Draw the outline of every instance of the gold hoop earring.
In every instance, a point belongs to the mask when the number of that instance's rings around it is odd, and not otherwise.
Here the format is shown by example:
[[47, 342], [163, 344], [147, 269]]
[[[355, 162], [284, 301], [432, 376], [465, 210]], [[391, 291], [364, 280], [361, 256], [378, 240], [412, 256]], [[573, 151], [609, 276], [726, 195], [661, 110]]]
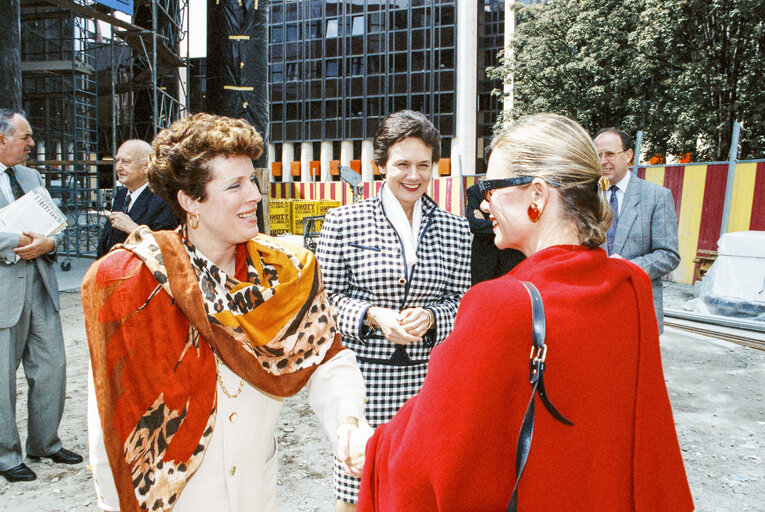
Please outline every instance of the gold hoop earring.
[[199, 215], [197, 214], [190, 214], [188, 223], [191, 228], [193, 229], [197, 229], [199, 225]]

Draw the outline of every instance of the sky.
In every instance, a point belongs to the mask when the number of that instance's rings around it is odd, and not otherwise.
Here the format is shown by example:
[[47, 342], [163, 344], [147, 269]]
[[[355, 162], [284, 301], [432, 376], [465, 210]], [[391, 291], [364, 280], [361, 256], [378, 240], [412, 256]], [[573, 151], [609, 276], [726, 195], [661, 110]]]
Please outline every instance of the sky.
[[[206, 0], [189, 0], [189, 53], [191, 58], [206, 57], [206, 14], [207, 4]], [[107, 23], [99, 22], [101, 33], [108, 38], [111, 34], [111, 27]], [[116, 11], [113, 16], [128, 22], [132, 22], [132, 16]]]

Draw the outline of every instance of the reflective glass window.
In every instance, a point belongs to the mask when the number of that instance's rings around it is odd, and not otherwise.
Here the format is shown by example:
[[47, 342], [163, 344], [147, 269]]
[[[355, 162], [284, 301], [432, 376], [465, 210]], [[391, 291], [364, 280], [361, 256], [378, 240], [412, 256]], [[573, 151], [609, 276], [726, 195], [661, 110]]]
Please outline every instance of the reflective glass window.
[[322, 60], [313, 60], [308, 62], [308, 69], [307, 78], [322, 78]]
[[430, 27], [431, 21], [430, 8], [418, 8], [412, 9], [412, 28], [425, 28]]
[[309, 113], [310, 117], [316, 119], [320, 119], [323, 117], [322, 110], [322, 101], [311, 101], [309, 107]]
[[441, 46], [454, 46], [454, 27], [441, 27], [438, 32], [440, 39]]
[[284, 67], [283, 63], [279, 62], [271, 65], [271, 73], [273, 82], [284, 82]]
[[313, 18], [320, 18], [322, 15], [322, 6], [324, 2], [321, 0], [310, 0], [309, 16]]
[[353, 16], [352, 21], [351, 35], [363, 35], [365, 26], [364, 17], [360, 15], [356, 16]]
[[321, 58], [323, 54], [323, 45], [321, 40], [315, 40], [308, 43], [309, 58]]
[[364, 53], [364, 36], [355, 36], [351, 38], [350, 53], [354, 55], [360, 55]]
[[363, 58], [361, 57], [354, 57], [350, 59], [350, 71], [349, 69], [351, 75], [361, 75], [364, 73]]
[[393, 111], [398, 111], [403, 110], [408, 108], [407, 102], [407, 98], [404, 94], [400, 96], [395, 96], [394, 98], [393, 107]]
[[367, 58], [367, 67], [366, 72], [369, 74], [377, 74], [382, 72], [382, 59], [380, 55], [368, 55]]
[[446, 5], [442, 6], [436, 7], [436, 16], [437, 14], [436, 24], [441, 26], [446, 25], [454, 25], [455, 21], [455, 13], [453, 5]]
[[339, 62], [336, 60], [328, 60], [326, 63], [326, 76], [331, 77], [337, 77], [339, 74]]
[[384, 35], [368, 35], [367, 38], [367, 52], [372, 53], [376, 53], [384, 51]]
[[327, 21], [327, 28], [325, 34], [325, 38], [336, 38], [339, 36], [338, 29], [338, 19], [331, 19]]
[[430, 69], [430, 59], [431, 51], [422, 51], [418, 52], [411, 52], [411, 67], [412, 71], [422, 71]]
[[270, 104], [270, 116], [272, 120], [281, 120], [283, 116], [283, 104], [281, 103]]
[[297, 41], [301, 39], [300, 26], [299, 24], [288, 24], [286, 27], [286, 35], [287, 41]]
[[328, 100], [325, 104], [325, 114], [327, 118], [338, 118], [338, 101], [334, 100]]
[[279, 4], [273, 4], [271, 8], [271, 16], [270, 23], [277, 23], [282, 22], [284, 18], [283, 15], [283, 6]]
[[411, 82], [410, 89], [412, 93], [421, 92], [425, 92], [425, 83], [426, 73], [411, 73]]
[[323, 22], [320, 20], [313, 20], [308, 23], [308, 36], [311, 38], [322, 38], [322, 30]]
[[390, 23], [390, 30], [408, 30], [408, 10], [404, 9], [398, 9], [390, 13], [391, 22]]
[[325, 96], [329, 98], [332, 97], [337, 97], [339, 89], [338, 84], [339, 83], [337, 79], [330, 79], [325, 81]]
[[351, 101], [350, 110], [350, 114], [356, 116], [363, 116], [363, 98], [353, 98]]
[[411, 48], [414, 50], [422, 49], [426, 48], [426, 37], [427, 31], [423, 30], [415, 30], [411, 32]]
[[439, 50], [439, 56], [438, 64], [441, 69], [448, 68], [454, 68], [454, 50], [450, 49]]
[[286, 21], [296, 21], [298, 18], [298, 3], [286, 4]]
[[374, 12], [367, 15], [367, 32], [372, 33], [380, 32], [385, 30], [384, 23], [384, 17], [382, 13], [378, 12]]
[[402, 32], [396, 32], [394, 37], [395, 41], [395, 51], [406, 51], [408, 48], [408, 32], [404, 31]]
[[301, 78], [301, 62], [291, 62], [287, 63], [286, 70], [286, 80], [290, 81], [297, 80]]
[[300, 43], [287, 43], [286, 46], [286, 52], [285, 50], [286, 59], [291, 60], [297, 60], [300, 56]]

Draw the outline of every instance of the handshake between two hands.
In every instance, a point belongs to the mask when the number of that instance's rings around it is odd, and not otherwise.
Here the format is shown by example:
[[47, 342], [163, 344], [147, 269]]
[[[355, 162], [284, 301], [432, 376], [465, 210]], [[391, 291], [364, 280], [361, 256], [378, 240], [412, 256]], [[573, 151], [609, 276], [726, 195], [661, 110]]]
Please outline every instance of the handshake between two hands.
[[360, 420], [348, 417], [339, 426], [337, 431], [338, 439], [337, 457], [342, 464], [345, 471], [349, 474], [356, 477], [360, 477], [362, 472], [365, 458], [366, 443], [372, 435], [374, 431], [364, 419]]

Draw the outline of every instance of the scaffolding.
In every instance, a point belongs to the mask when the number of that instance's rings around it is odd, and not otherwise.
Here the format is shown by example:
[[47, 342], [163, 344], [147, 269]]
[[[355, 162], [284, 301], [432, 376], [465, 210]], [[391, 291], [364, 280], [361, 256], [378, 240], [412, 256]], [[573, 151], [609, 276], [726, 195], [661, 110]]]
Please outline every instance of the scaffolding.
[[95, 81], [92, 46], [94, 24], [68, 10], [38, 6], [28, 7], [21, 3], [23, 101], [28, 120], [35, 130], [37, 165], [45, 177], [46, 185], [68, 219], [68, 227], [65, 231], [63, 251], [67, 256], [94, 253], [98, 240], [100, 199], [95, 180], [97, 147], [96, 112], [97, 85]]
[[[95, 256], [100, 233], [105, 223], [115, 178], [112, 163], [119, 144], [130, 137], [150, 141], [158, 130], [186, 114], [188, 99], [188, 0], [137, 0], [132, 24], [86, 4], [86, 0], [21, 0], [23, 104], [37, 141], [36, 158], [32, 162], [44, 176], [49, 191], [69, 220], [61, 252], [65, 257], [61, 268], [68, 268], [70, 257]], [[96, 21], [107, 22], [109, 35], [104, 37]]]

